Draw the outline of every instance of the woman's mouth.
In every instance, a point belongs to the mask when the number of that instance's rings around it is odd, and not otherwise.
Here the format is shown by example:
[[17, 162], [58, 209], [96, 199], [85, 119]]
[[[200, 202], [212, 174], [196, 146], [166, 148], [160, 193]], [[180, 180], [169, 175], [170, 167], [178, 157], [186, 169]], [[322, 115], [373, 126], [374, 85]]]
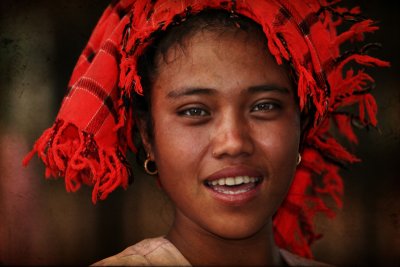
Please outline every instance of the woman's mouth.
[[231, 167], [225, 168], [209, 176], [203, 183], [206, 188], [213, 198], [219, 201], [219, 203], [236, 206], [242, 205], [246, 203], [257, 196], [262, 183], [264, 179], [262, 174], [260, 172], [248, 167], [237, 166], [235, 167]]
[[232, 177], [222, 178], [210, 181], [205, 180], [205, 185], [209, 188], [219, 193], [233, 195], [244, 193], [249, 191], [255, 188], [261, 182], [261, 178], [257, 177], [243, 176]]

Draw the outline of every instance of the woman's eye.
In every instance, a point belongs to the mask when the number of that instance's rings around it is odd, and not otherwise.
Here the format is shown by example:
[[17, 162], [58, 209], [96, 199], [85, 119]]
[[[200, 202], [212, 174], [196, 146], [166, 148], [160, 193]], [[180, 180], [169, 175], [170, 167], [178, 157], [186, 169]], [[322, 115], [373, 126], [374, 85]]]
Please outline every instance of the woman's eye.
[[277, 103], [268, 102], [264, 102], [262, 103], [256, 104], [252, 109], [252, 111], [270, 111], [276, 109], [280, 107]]
[[190, 108], [183, 110], [179, 112], [179, 115], [195, 117], [202, 117], [210, 115], [211, 114], [207, 111], [201, 108]]

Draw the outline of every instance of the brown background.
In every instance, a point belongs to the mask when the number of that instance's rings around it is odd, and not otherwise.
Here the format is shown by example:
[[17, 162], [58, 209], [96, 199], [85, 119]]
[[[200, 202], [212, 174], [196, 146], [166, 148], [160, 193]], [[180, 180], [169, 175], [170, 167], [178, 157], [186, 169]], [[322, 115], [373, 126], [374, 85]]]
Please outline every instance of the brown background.
[[[171, 207], [167, 199], [155, 185], [153, 178], [143, 174], [140, 168], [136, 168], [135, 184], [125, 191], [120, 188], [105, 201], [92, 206], [90, 189], [83, 188], [76, 194], [65, 193], [63, 181], [44, 180], [44, 167], [36, 157], [27, 168], [21, 168], [21, 160], [41, 132], [50, 125], [55, 117], [73, 67], [91, 32], [106, 5], [106, 1], [82, 0], [57, 1], [45, 0], [29, 1], [1, 0], [0, 7], [0, 265], [88, 264], [118, 252], [127, 246], [147, 237], [164, 234], [171, 221]], [[352, 1], [361, 5], [366, 14], [380, 22], [381, 32], [369, 36], [370, 41], [380, 41], [384, 48], [375, 54], [392, 62], [392, 69], [371, 70], [378, 84], [375, 94], [380, 108], [378, 116], [380, 127], [379, 131], [360, 132], [360, 145], [356, 152], [364, 161], [343, 172], [346, 193], [344, 207], [333, 220], [318, 218], [318, 228], [325, 236], [313, 246], [316, 258], [323, 261], [340, 265], [400, 265], [400, 182], [398, 169], [399, 165], [400, 102], [399, 87], [399, 15], [391, 1]]]

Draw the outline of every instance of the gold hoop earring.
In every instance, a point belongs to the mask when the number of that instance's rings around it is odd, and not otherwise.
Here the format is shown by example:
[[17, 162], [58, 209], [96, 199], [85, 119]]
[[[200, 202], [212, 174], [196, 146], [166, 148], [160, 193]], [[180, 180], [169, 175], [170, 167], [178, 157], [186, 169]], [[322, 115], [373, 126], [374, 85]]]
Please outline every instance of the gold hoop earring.
[[302, 159], [300, 152], [299, 154], [298, 152], [297, 165], [299, 165]]
[[155, 162], [150, 159], [149, 155], [148, 155], [144, 163], [144, 168], [147, 174], [151, 175], [155, 175], [159, 172], [158, 171], [156, 167], [155, 170], [151, 171], [153, 170], [149, 170], [148, 166], [152, 161], [155, 166]]

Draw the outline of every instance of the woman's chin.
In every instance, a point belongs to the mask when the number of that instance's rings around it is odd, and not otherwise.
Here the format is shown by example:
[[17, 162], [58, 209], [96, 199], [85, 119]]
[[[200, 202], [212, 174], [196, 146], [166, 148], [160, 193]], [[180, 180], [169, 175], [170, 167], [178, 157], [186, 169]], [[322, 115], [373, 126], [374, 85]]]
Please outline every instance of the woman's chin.
[[272, 234], [272, 228], [270, 228], [268, 223], [266, 224], [245, 223], [244, 225], [239, 225], [241, 224], [234, 221], [230, 221], [233, 222], [228, 224], [223, 224], [219, 227], [213, 231], [211, 231], [214, 235], [222, 239], [231, 240], [240, 240], [251, 239], [255, 237], [259, 234], [262, 234], [265, 238], [266, 232], [271, 231]]

